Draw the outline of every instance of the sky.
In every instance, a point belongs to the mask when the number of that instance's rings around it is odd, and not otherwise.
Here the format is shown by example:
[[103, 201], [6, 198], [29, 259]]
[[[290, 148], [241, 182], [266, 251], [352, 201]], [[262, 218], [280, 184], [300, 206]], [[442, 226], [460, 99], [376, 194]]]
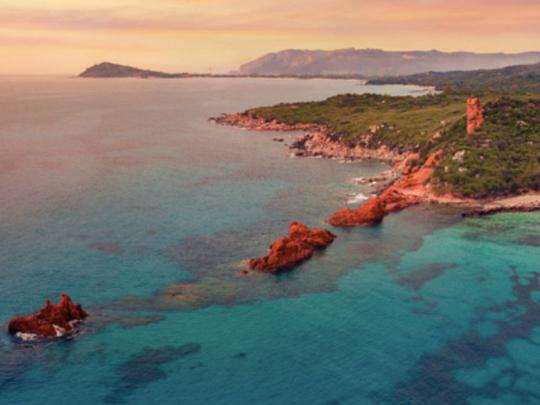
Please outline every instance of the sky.
[[494, 52], [540, 51], [540, 0], [155, 0], [0, 0], [0, 74], [76, 74], [93, 64], [106, 61], [172, 72], [224, 73], [237, 68], [241, 64], [268, 53], [291, 48], [304, 49], [375, 48], [390, 50], [428, 50]]

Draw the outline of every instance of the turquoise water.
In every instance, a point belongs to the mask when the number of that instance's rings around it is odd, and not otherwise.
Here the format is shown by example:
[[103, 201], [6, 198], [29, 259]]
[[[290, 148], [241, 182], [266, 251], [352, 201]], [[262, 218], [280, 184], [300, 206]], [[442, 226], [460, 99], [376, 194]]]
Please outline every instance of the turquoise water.
[[[232, 80], [145, 81], [5, 78], [0, 81], [0, 264], [0, 403], [43, 404], [99, 403], [276, 404], [518, 404], [540, 402], [540, 281], [538, 277], [540, 214], [506, 214], [487, 218], [461, 220], [456, 210], [420, 206], [388, 217], [380, 227], [337, 231], [338, 240], [328, 249], [294, 271], [277, 277], [269, 275], [239, 276], [240, 260], [258, 255], [296, 219], [317, 227], [352, 194], [370, 191], [353, 183], [352, 178], [381, 172], [386, 167], [376, 162], [350, 164], [314, 159], [289, 159], [284, 145], [271, 141], [275, 134], [254, 133], [208, 124], [208, 116], [281, 101], [320, 99], [337, 93], [371, 91], [405, 94], [416, 89], [401, 87], [366, 88], [356, 81]], [[11, 316], [30, 312], [66, 291], [92, 314], [81, 333], [69, 340], [48, 344], [20, 344], [5, 335], [5, 325]]]

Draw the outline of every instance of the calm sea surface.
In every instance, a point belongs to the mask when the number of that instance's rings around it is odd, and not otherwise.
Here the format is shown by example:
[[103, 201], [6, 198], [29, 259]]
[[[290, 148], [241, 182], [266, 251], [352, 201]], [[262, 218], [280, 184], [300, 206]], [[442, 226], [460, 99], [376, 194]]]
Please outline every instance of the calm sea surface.
[[[328, 249], [289, 274], [280, 275], [239, 276], [242, 259], [260, 255], [295, 219], [316, 227], [355, 194], [370, 192], [352, 179], [386, 170], [377, 162], [346, 164], [330, 160], [289, 158], [284, 144], [271, 141], [275, 133], [256, 133], [213, 125], [206, 120], [211, 116], [284, 101], [316, 100], [341, 93], [419, 94], [416, 88], [396, 86], [370, 87], [355, 81], [238, 79], [140, 80], [94, 80], [0, 77], [0, 404], [321, 404], [517, 404], [540, 403], [540, 214], [505, 214], [487, 218], [462, 220], [453, 208], [417, 207], [388, 217], [380, 227], [335, 231], [339, 239]], [[52, 343], [17, 343], [7, 336], [6, 324], [12, 315], [32, 312], [65, 291], [92, 314], [81, 333], [69, 340]], [[294, 136], [284, 133], [286, 144]]]

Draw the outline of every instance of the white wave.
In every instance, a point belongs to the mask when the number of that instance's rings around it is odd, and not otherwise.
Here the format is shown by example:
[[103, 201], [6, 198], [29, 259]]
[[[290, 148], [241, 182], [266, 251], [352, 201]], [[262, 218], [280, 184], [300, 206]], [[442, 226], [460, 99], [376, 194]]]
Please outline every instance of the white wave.
[[364, 201], [368, 199], [368, 198], [369, 197], [362, 193], [358, 193], [358, 194], [352, 196], [352, 197], [348, 199], [347, 203], [350, 204], [356, 204]]
[[33, 341], [37, 339], [38, 339], [38, 335], [35, 334], [18, 332], [14, 335], [21, 340], [26, 341]]
[[57, 325], [53, 324], [54, 330], [55, 328], [56, 336], [57, 337], [63, 337], [61, 336], [65, 335], [66, 331], [65, 329]]

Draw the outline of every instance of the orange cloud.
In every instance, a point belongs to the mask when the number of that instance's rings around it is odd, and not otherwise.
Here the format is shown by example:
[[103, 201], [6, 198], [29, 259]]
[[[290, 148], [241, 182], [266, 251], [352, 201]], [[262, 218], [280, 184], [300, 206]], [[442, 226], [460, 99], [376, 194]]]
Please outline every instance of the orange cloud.
[[86, 65], [105, 59], [155, 68], [179, 71], [192, 70], [206, 70], [211, 64], [215, 71], [225, 71], [261, 54], [285, 48], [321, 48], [364, 47], [394, 49], [430, 49], [484, 51], [512, 51], [537, 50], [540, 33], [540, 2], [536, 0], [377, 0], [298, 0], [294, 2], [279, 0], [157, 0], [150, 2], [143, 0], [49, 0], [45, 3], [37, 0], [0, 0], [0, 57], [10, 62], [1, 64], [0, 73], [9, 73], [18, 66], [26, 72], [75, 73]]

